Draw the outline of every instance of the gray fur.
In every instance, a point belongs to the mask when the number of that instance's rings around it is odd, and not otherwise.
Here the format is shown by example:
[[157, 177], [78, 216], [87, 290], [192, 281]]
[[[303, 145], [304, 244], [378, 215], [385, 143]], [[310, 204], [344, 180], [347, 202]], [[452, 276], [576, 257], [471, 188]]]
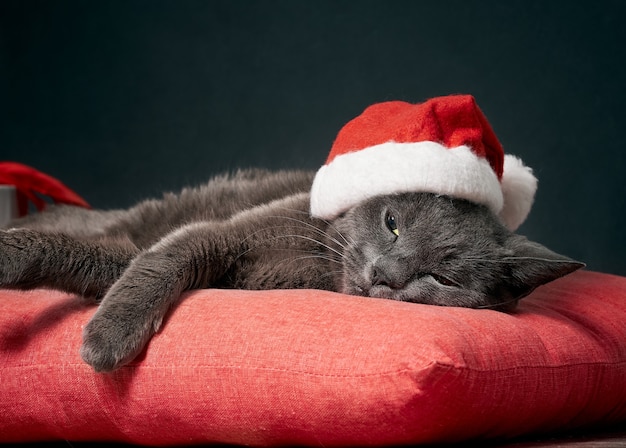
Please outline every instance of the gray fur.
[[[314, 173], [299, 171], [274, 172], [250, 170], [214, 178], [206, 185], [140, 203], [127, 210], [95, 211], [63, 206], [13, 222], [8, 230], [0, 231], [0, 287], [23, 289], [46, 287], [67, 291], [101, 303], [84, 330], [81, 356], [98, 371], [111, 371], [129, 362], [138, 355], [183, 291], [208, 287], [252, 289], [314, 288], [367, 296], [430, 304], [507, 310], [539, 286], [584, 266], [509, 231], [484, 207], [465, 201], [427, 193], [409, 193], [377, 197], [358, 205], [332, 222], [309, 217], [309, 192]], [[389, 224], [393, 216], [398, 235]]]

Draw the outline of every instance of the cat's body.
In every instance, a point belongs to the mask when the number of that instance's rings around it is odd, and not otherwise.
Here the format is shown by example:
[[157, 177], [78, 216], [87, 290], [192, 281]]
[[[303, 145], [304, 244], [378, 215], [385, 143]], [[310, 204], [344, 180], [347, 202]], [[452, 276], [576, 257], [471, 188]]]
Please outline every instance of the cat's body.
[[101, 302], [98, 310], [85, 329], [81, 355], [97, 370], [112, 370], [132, 360], [159, 327], [168, 310], [185, 290], [210, 287], [251, 289], [312, 288], [331, 290], [352, 294], [431, 304], [498, 309], [507, 309], [540, 285], [578, 269], [582, 265], [508, 231], [486, 207], [460, 200], [428, 193], [408, 193], [374, 197], [354, 207], [331, 222], [309, 216], [309, 193], [314, 174], [302, 171], [274, 172], [251, 170], [215, 178], [200, 188], [183, 190], [179, 195], [167, 194], [160, 200], [149, 200], [127, 210], [95, 211], [61, 205], [12, 223], [9, 230], [0, 231], [0, 286], [21, 289], [47, 287], [64, 290]]

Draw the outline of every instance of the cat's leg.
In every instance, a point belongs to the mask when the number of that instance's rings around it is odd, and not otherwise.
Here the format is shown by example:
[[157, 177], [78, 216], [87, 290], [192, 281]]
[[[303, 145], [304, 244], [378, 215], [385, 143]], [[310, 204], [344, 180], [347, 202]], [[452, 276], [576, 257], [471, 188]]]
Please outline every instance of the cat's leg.
[[209, 286], [217, 277], [222, 275], [232, 262], [235, 244], [228, 238], [223, 238], [223, 233], [215, 229], [216, 223], [205, 222], [185, 226], [175, 231], [149, 249], [138, 255], [104, 297], [96, 313], [84, 329], [81, 357], [97, 371], [110, 371], [127, 363], [137, 356], [151, 337], [160, 327], [165, 314], [178, 299], [183, 291]]
[[[105, 296], [99, 308], [84, 330], [81, 357], [98, 371], [108, 371], [113, 370], [129, 362], [139, 354], [150, 338], [160, 327], [166, 313], [179, 298], [183, 291], [211, 286], [231, 268], [239, 257], [253, 247], [270, 246], [274, 248], [283, 238], [286, 232], [285, 222], [292, 226], [291, 221], [276, 218], [275, 214], [286, 214], [286, 210], [291, 210], [295, 215], [294, 221], [300, 221], [302, 210], [308, 209], [308, 195], [304, 194], [278, 201], [273, 207], [264, 206], [244, 212], [230, 220], [219, 222], [201, 222], [187, 225], [173, 232], [147, 250], [139, 254]], [[313, 225], [305, 223], [304, 231], [311, 231], [312, 235], [301, 240], [312, 244], [317, 232]]]
[[0, 287], [25, 290], [40, 287], [47, 287], [77, 294], [90, 299], [99, 300], [119, 277], [139, 250], [129, 240], [122, 238], [105, 238], [94, 240], [80, 240], [67, 235], [43, 232], [30, 229], [17, 228], [8, 230], [0, 230]]

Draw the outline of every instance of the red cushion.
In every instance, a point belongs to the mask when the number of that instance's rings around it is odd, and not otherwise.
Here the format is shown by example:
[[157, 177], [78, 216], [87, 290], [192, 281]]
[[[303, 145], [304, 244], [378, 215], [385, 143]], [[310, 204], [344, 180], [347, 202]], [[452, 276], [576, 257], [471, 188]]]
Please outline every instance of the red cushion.
[[163, 445], [219, 442], [243, 444], [366, 445], [452, 441], [513, 436], [533, 432], [626, 421], [626, 278], [582, 271], [537, 289], [514, 314], [413, 304], [309, 290], [257, 291], [200, 290], [187, 294], [138, 361], [112, 374], [96, 374], [78, 356], [82, 328], [95, 310], [66, 295], [42, 290], [28, 292], [0, 291], [0, 442], [48, 440], [100, 440]]

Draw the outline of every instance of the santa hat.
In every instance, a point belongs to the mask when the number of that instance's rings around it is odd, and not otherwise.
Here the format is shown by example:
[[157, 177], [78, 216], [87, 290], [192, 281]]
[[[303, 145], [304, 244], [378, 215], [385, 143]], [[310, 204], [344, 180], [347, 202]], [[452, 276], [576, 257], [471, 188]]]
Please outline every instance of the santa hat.
[[487, 206], [512, 232], [524, 221], [533, 203], [537, 182], [530, 169], [518, 158], [505, 154], [491, 127], [471, 95], [454, 95], [430, 99], [420, 105], [397, 101], [381, 103], [370, 106], [362, 114], [346, 124], [338, 134], [325, 164], [316, 172], [311, 191], [311, 213], [315, 218], [332, 219], [361, 202], [378, 195], [406, 192], [428, 192], [464, 199]]

